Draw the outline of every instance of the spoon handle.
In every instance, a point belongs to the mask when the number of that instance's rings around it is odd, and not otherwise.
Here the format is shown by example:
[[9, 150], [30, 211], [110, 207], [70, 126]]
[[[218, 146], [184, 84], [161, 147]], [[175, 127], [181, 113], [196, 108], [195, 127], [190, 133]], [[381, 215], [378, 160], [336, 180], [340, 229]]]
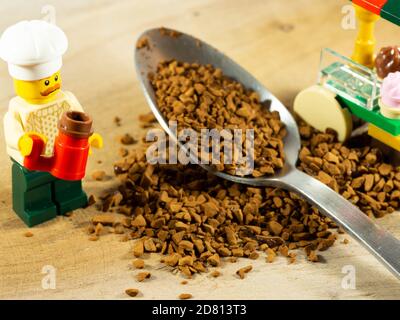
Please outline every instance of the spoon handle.
[[281, 179], [285, 186], [301, 195], [344, 229], [365, 247], [398, 278], [400, 278], [400, 241], [387, 231], [377, 225], [366, 215], [354, 205], [327, 186], [318, 180], [296, 169], [294, 169]]

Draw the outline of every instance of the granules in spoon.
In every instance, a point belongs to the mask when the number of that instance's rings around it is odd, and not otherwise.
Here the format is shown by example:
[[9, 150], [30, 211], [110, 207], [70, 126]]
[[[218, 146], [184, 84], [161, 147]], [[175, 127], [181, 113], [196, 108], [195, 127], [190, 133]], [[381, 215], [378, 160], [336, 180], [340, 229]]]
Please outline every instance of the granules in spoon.
[[[223, 130], [248, 129], [254, 129], [254, 169], [251, 174], [255, 177], [266, 175], [273, 175], [275, 171], [281, 169], [284, 163], [283, 139], [286, 134], [286, 129], [280, 119], [278, 112], [269, 110], [269, 101], [261, 101], [257, 93], [244, 87], [238, 82], [223, 75], [222, 71], [209, 65], [192, 64], [175, 61], [167, 61], [159, 64], [156, 74], [150, 76], [151, 82], [154, 89], [159, 109], [168, 120], [176, 121], [178, 132], [184, 129], [192, 129], [198, 132], [205, 128]], [[237, 174], [240, 163], [225, 164], [222, 152], [221, 153], [220, 163], [214, 166], [219, 171], [224, 171], [231, 174]], [[227, 143], [221, 143], [221, 151], [226, 151]], [[242, 150], [246, 150], [246, 140], [242, 139]], [[198, 156], [202, 151], [199, 147]], [[212, 152], [207, 148], [208, 153]]]

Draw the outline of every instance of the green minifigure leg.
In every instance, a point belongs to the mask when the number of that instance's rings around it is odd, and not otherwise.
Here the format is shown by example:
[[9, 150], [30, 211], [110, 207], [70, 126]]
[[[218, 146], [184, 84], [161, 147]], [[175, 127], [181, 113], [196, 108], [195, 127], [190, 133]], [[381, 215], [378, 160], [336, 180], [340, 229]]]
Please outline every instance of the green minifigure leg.
[[86, 193], [82, 189], [82, 181], [69, 181], [57, 179], [53, 182], [53, 198], [58, 208], [58, 215], [64, 215], [69, 212], [76, 209], [81, 208], [87, 205], [87, 197]]
[[53, 201], [52, 190], [52, 183], [54, 179], [48, 172], [29, 171], [15, 161], [12, 166], [12, 189], [13, 209], [21, 219], [25, 222], [27, 226], [31, 227], [52, 219], [56, 217], [57, 213], [57, 208]]

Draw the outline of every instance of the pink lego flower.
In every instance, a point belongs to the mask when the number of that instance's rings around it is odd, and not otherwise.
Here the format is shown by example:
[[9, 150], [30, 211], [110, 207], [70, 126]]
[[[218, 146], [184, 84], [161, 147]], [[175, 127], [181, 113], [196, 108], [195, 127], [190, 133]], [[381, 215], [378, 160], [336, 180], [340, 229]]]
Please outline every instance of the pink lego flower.
[[390, 73], [383, 81], [381, 88], [381, 97], [383, 104], [387, 106], [387, 107], [396, 108], [400, 108], [400, 72], [396, 72], [394, 73]]

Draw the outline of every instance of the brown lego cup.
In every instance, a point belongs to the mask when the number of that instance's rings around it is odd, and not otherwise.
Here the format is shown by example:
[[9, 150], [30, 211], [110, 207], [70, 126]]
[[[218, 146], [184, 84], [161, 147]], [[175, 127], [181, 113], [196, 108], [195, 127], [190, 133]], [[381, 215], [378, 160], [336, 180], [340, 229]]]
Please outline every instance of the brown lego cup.
[[66, 111], [61, 117], [58, 124], [58, 129], [61, 131], [59, 132], [74, 138], [82, 139], [90, 137], [93, 133], [92, 126], [92, 118], [87, 114], [83, 112], [75, 111]]

